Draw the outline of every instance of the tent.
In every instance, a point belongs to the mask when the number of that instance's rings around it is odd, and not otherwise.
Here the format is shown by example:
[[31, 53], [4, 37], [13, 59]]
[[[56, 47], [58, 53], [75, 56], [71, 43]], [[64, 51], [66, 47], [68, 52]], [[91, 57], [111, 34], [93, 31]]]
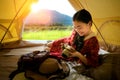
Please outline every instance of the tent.
[[[17, 48], [21, 47], [41, 45], [42, 44], [34, 44], [30, 43], [27, 41], [22, 40], [22, 32], [24, 27], [23, 26], [23, 20], [29, 12], [30, 11], [30, 7], [32, 3], [37, 2], [37, 0], [0, 0], [0, 76], [0, 80], [8, 80], [8, 76], [12, 70], [14, 70], [16, 67], [16, 63], [19, 57], [20, 56], [15, 56], [17, 55], [19, 55], [20, 52], [25, 54], [26, 52], [24, 51], [28, 51], [31, 52], [32, 50], [41, 49], [41, 47], [35, 47], [32, 49], [30, 48], [14, 49], [9, 50], [5, 49], [5, 50], [2, 54], [2, 50], [1, 49], [5, 48]], [[116, 52], [115, 51], [119, 53], [120, 51], [120, 29], [120, 0], [68, 0], [70, 3], [74, 8], [77, 11], [84, 8], [88, 10], [92, 14], [93, 18], [93, 31], [97, 33], [96, 34], [99, 40], [101, 47], [102, 48], [112, 52]], [[119, 76], [119, 71], [120, 67], [118, 66], [116, 66], [114, 71], [118, 71], [118, 75], [114, 74], [114, 75]], [[119, 55], [118, 58], [115, 57], [117, 61], [114, 61], [118, 64], [120, 64], [119, 61], [120, 63]], [[107, 67], [102, 70], [104, 71], [111, 68], [109, 68]], [[98, 80], [103, 80], [102, 77]], [[106, 79], [104, 80], [108, 80], [110, 79]], [[12, 53], [16, 52], [15, 53], [15, 54]], [[12, 56], [10, 55], [14, 55], [14, 56]], [[105, 66], [104, 64], [103, 68]], [[104, 75], [107, 76], [109, 75]], [[120, 80], [120, 78], [118, 79]]]
[[[31, 4], [37, 2], [37, 0], [18, 0], [20, 1], [16, 0], [0, 0], [1, 1], [0, 4], [0, 46], [1, 46], [0, 48], [11, 48], [15, 47], [14, 48], [16, 47], [23, 46], [24, 43], [28, 44], [26, 42], [22, 42], [22, 38], [23, 24], [23, 20], [30, 11], [30, 8]], [[16, 46], [17, 45], [19, 46]]]
[[[106, 44], [108, 43], [113, 45], [113, 44], [118, 46], [119, 44], [120, 46], [120, 37], [119, 33], [120, 25], [120, 1], [118, 0], [97, 0], [93, 1], [89, 0], [68, 0], [74, 8], [76, 11], [81, 9], [84, 8], [88, 10], [92, 14], [94, 23], [93, 28], [93, 29], [96, 33], [100, 42], [105, 42], [102, 44]], [[28, 14], [30, 10], [30, 6], [33, 2], [37, 2], [37, 0], [5, 0], [1, 0], [0, 7], [0, 44], [1, 48], [13, 48], [27, 45], [27, 43], [22, 40], [22, 32], [24, 27], [23, 26], [23, 20], [27, 14]], [[14, 47], [13, 45], [14, 43]], [[108, 47], [107, 45], [106, 47]]]

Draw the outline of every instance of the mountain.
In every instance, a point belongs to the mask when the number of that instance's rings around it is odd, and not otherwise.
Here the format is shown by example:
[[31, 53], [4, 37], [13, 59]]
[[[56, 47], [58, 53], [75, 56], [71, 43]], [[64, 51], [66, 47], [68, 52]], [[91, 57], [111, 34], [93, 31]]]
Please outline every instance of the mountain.
[[54, 10], [50, 10], [44, 9], [42, 10], [41, 10], [37, 13], [31, 13], [27, 16], [25, 20], [25, 24], [36, 24], [49, 25], [57, 24], [68, 25], [72, 25], [72, 18], [69, 16], [61, 13]]

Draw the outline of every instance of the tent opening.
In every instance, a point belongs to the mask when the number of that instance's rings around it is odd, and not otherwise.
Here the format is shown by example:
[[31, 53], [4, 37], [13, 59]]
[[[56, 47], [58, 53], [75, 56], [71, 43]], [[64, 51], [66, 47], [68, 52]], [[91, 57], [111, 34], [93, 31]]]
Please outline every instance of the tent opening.
[[52, 1], [46, 0], [39, 0], [38, 3], [34, 4], [31, 5], [31, 11], [28, 15], [24, 20], [24, 29], [22, 35], [23, 40], [53, 40], [65, 37], [70, 35], [70, 34], [72, 30], [72, 17], [75, 12], [75, 11], [72, 6], [69, 2], [68, 0], [50, 0]]

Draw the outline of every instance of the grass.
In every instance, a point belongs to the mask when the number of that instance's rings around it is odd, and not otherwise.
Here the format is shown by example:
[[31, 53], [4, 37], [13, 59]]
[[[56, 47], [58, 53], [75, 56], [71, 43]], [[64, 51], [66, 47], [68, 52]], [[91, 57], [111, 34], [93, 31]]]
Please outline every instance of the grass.
[[65, 37], [69, 36], [71, 32], [71, 30], [40, 30], [42, 31], [32, 32], [27, 32], [29, 31], [23, 32], [23, 39], [26, 40], [53, 40]]

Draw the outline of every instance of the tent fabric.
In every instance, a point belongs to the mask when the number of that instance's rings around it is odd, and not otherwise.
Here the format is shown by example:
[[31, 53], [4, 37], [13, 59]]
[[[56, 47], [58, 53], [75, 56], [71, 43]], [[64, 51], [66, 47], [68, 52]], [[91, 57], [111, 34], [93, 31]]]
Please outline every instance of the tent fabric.
[[22, 36], [23, 24], [23, 20], [29, 12], [30, 10], [30, 6], [32, 3], [38, 1], [36, 0], [1, 0], [0, 5], [0, 44], [5, 44], [3, 43], [18, 41], [18, 40], [22, 40]]
[[115, 17], [120, 17], [120, 5], [119, 7], [120, 1], [118, 0], [113, 0], [115, 1], [111, 0], [94, 0], [96, 1], [92, 0], [69, 0], [69, 1], [75, 9], [76, 10], [78, 11], [79, 10], [82, 8], [87, 9], [89, 11], [91, 12], [89, 13], [92, 13], [93, 18], [100, 18]]
[[[88, 10], [91, 14], [93, 18], [93, 27], [92, 27], [94, 32], [96, 32], [96, 34], [100, 43], [104, 44], [104, 47], [108, 47], [108, 45], [117, 45], [117, 46], [120, 50], [120, 36], [119, 34], [120, 30], [119, 32], [120, 28], [120, 7], [119, 3], [120, 5], [120, 0], [113, 0], [115, 1], [111, 0], [69, 0], [69, 1], [71, 4], [75, 9], [77, 11], [84, 8], [84, 9]], [[100, 31], [97, 31], [98, 30]]]

